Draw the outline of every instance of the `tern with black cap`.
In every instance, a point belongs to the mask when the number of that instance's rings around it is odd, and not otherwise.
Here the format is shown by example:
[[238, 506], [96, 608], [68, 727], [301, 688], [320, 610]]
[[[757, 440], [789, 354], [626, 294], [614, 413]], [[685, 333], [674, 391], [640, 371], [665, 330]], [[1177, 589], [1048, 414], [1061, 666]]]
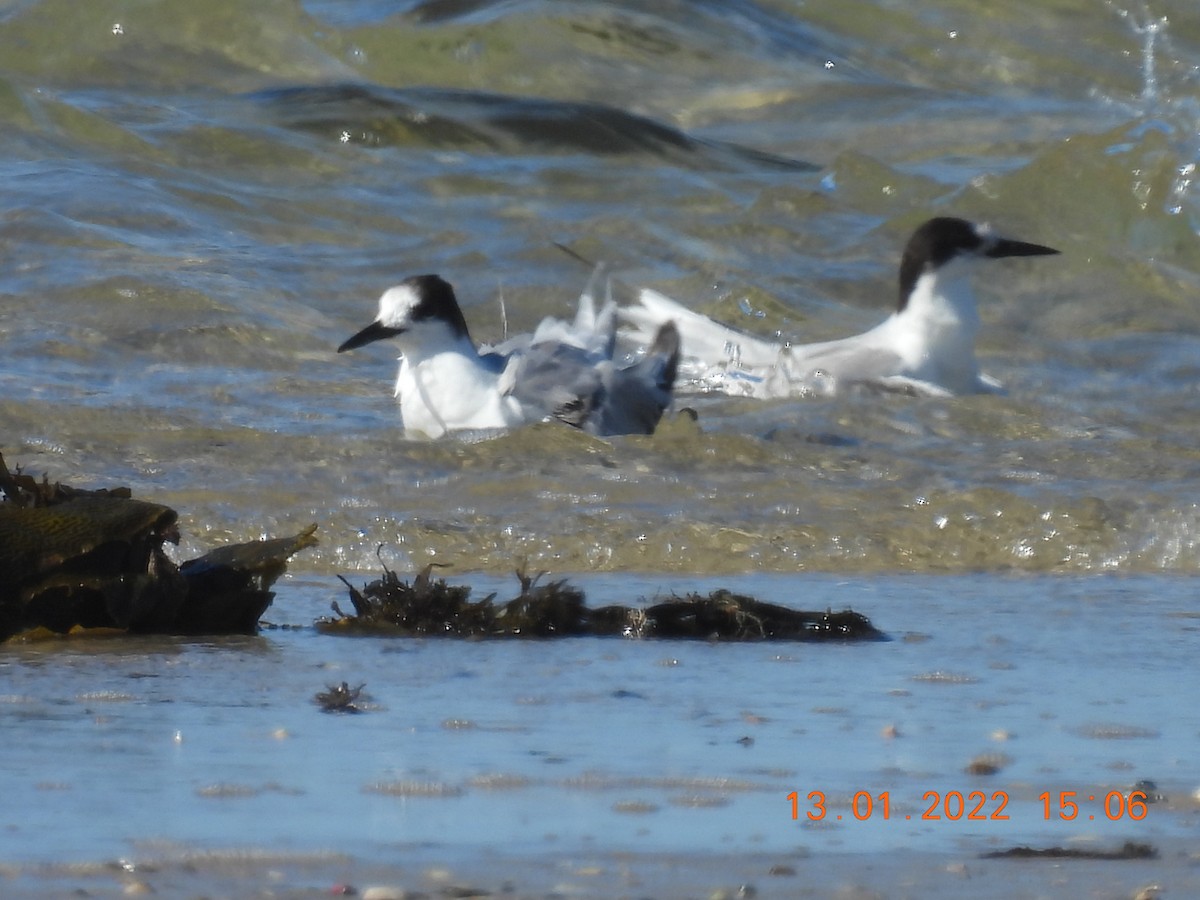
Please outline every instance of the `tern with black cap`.
[[980, 322], [970, 278], [980, 262], [999, 258], [1051, 255], [1060, 252], [1047, 246], [999, 237], [988, 227], [957, 218], [939, 217], [927, 221], [914, 231], [904, 251], [899, 270], [899, 305], [894, 313], [876, 327], [853, 337], [803, 345], [767, 340], [745, 334], [692, 311], [654, 290], [642, 289], [637, 305], [621, 308], [620, 315], [635, 327], [634, 340], [643, 341], [661, 321], [672, 320], [678, 326], [686, 356], [681, 362], [679, 390], [689, 385], [698, 390], [764, 398], [830, 393], [846, 386], [863, 384], [894, 390], [941, 396], [999, 391], [999, 383], [979, 371], [974, 350]]
[[489, 432], [545, 420], [558, 420], [598, 435], [652, 432], [671, 400], [679, 352], [678, 332], [670, 321], [657, 327], [651, 345], [642, 359], [621, 369], [614, 362], [616, 315], [611, 299], [597, 314], [588, 285], [573, 324], [547, 318], [533, 334], [513, 338], [491, 352], [482, 353], [472, 340], [452, 286], [436, 274], [413, 276], [386, 291], [380, 299], [378, 319], [338, 346], [339, 353], [382, 339], [394, 339], [402, 352], [395, 388], [406, 435], [436, 438], [451, 432]]

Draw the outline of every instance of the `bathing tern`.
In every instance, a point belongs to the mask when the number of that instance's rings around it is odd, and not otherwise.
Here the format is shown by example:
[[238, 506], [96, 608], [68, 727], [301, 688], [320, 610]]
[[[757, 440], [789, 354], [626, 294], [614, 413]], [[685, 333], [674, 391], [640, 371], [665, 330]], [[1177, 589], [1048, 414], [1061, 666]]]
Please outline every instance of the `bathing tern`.
[[669, 320], [656, 326], [646, 354], [634, 364], [620, 368], [613, 359], [616, 336], [616, 307], [610, 297], [598, 312], [591, 292], [595, 277], [581, 297], [576, 317], [572, 324], [548, 317], [533, 334], [517, 336], [482, 353], [472, 340], [452, 286], [435, 274], [412, 276], [382, 294], [377, 320], [338, 346], [339, 353], [385, 338], [395, 338], [402, 354], [395, 388], [406, 436], [440, 437], [449, 432], [506, 429], [535, 421], [558, 420], [600, 436], [633, 433], [651, 434], [671, 400], [679, 355], [679, 334]]
[[699, 390], [762, 398], [832, 393], [845, 386], [865, 384], [891, 390], [938, 396], [999, 391], [1000, 383], [979, 371], [974, 349], [980, 322], [969, 278], [977, 263], [989, 259], [1057, 254], [1057, 249], [996, 236], [989, 227], [957, 218], [939, 217], [928, 220], [914, 231], [903, 253], [899, 273], [899, 302], [897, 310], [878, 326], [853, 337], [803, 345], [768, 340], [747, 335], [690, 310], [654, 290], [641, 289], [637, 305], [622, 308], [620, 314], [635, 327], [634, 340], [643, 344], [660, 322], [671, 320], [677, 324], [687, 356], [681, 363], [679, 391], [686, 381]]

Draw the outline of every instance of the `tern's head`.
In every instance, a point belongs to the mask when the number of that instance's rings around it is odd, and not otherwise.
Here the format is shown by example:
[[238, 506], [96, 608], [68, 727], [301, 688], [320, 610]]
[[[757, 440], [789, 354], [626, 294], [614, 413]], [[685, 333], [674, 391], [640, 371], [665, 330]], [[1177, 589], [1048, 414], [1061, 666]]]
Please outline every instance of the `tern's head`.
[[905, 248], [900, 268], [899, 287], [899, 310], [903, 311], [921, 275], [947, 272], [957, 268], [961, 262], [975, 259], [1058, 254], [1057, 250], [1045, 246], [1002, 238], [992, 233], [988, 225], [978, 225], [959, 218], [937, 217], [927, 221], [915, 231]]
[[467, 326], [451, 285], [438, 276], [430, 274], [411, 277], [386, 291], [379, 300], [379, 313], [376, 320], [340, 345], [337, 352], [354, 349], [374, 341], [429, 329], [442, 329], [453, 338], [468, 338]]

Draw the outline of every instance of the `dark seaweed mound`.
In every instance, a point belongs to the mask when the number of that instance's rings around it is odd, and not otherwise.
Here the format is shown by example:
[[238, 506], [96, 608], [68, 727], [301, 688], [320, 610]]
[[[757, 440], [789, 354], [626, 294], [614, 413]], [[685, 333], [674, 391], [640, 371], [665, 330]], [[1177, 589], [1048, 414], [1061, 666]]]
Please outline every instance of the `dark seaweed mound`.
[[589, 635], [739, 641], [772, 640], [811, 641], [855, 641], [888, 639], [864, 615], [851, 611], [801, 611], [719, 589], [705, 597], [698, 594], [675, 595], [649, 606], [610, 605], [591, 610], [586, 606], [584, 593], [563, 580], [540, 584], [541, 576], [531, 578], [522, 571], [516, 572], [521, 592], [512, 600], [497, 603], [495, 593], [473, 603], [469, 587], [450, 585], [443, 579], [434, 579], [430, 564], [408, 582], [385, 568], [383, 577], [365, 585], [361, 591], [346, 582], [354, 612], [348, 615], [335, 601], [332, 606], [336, 617], [318, 620], [317, 628], [325, 633], [412, 636], [445, 636], [462, 638], [547, 637]]

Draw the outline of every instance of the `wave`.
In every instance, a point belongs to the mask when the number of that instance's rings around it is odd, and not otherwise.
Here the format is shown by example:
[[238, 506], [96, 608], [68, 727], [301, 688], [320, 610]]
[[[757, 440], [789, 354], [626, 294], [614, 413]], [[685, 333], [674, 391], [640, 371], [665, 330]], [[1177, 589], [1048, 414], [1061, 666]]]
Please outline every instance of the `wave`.
[[432, 88], [391, 89], [362, 83], [279, 88], [250, 94], [250, 99], [266, 108], [285, 127], [329, 135], [338, 140], [372, 145], [424, 146], [440, 149], [479, 149], [500, 153], [581, 153], [593, 155], [642, 155], [695, 166], [730, 168], [750, 167], [807, 172], [819, 169], [814, 164], [726, 142], [702, 139], [651, 118], [599, 103], [566, 101], [475, 91]]

